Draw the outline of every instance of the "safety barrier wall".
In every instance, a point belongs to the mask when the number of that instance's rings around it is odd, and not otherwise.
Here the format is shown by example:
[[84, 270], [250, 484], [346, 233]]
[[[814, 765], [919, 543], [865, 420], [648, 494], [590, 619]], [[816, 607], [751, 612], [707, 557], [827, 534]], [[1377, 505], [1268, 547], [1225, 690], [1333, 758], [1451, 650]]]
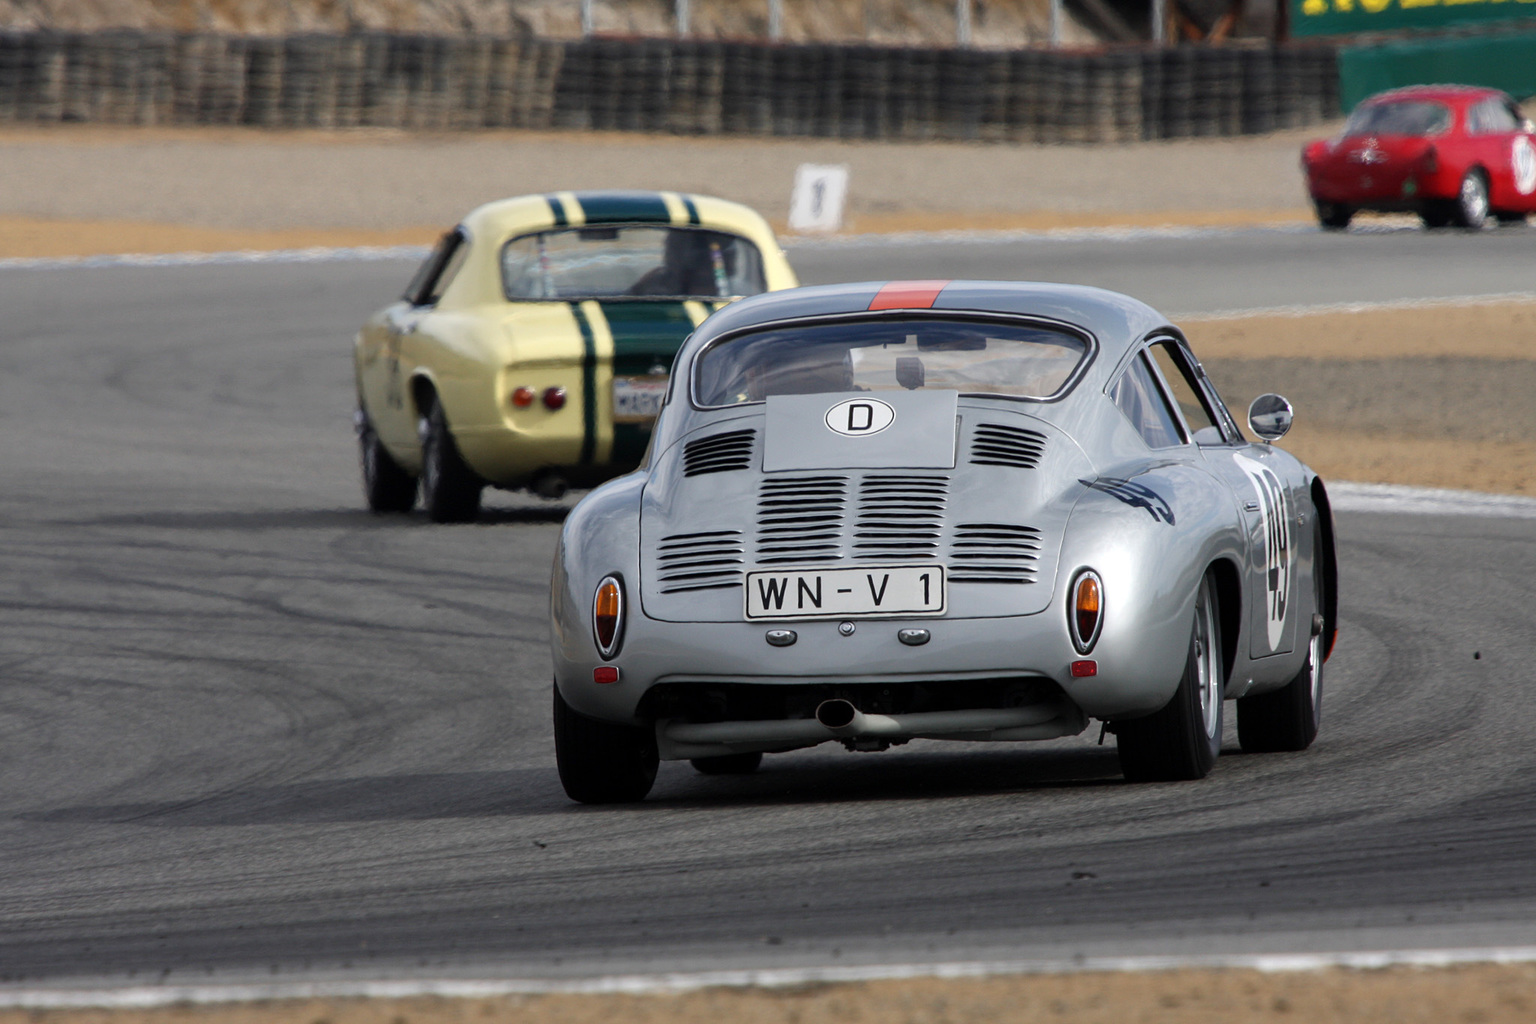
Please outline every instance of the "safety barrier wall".
[[995, 51], [642, 40], [439, 37], [379, 34], [252, 37], [116, 31], [86, 34], [0, 33], [0, 122], [92, 122], [146, 124], [241, 124], [278, 127], [553, 128], [884, 139], [967, 139], [1074, 143], [1243, 134], [1308, 124], [1334, 115], [1338, 107], [1336, 50], [1323, 46], [1246, 49], [1192, 47], [1083, 53], [1037, 50]]
[[1396, 42], [1371, 46], [1347, 47], [1339, 52], [1340, 102], [1346, 111], [1371, 94], [1391, 88], [1422, 83], [1459, 83], [1499, 88], [1520, 99], [1536, 96], [1536, 25], [1525, 23], [1525, 32], [1508, 32]]

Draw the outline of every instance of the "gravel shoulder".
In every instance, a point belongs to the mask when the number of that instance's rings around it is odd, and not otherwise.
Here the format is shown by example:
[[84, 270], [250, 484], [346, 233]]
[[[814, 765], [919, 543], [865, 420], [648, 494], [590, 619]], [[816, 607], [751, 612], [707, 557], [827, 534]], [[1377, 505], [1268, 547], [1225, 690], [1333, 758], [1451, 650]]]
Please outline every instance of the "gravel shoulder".
[[439, 135], [372, 130], [332, 132], [220, 128], [153, 128], [62, 125], [0, 128], [0, 217], [39, 220], [188, 225], [231, 230], [334, 229], [372, 231], [441, 229], [487, 199], [529, 192], [606, 187], [672, 189], [713, 194], [745, 202], [780, 224], [786, 219], [795, 168], [802, 163], [846, 164], [850, 168], [849, 229], [861, 231], [932, 226], [1016, 226], [1142, 222], [1267, 222], [1308, 216], [1295, 160], [1304, 141], [1327, 133], [1327, 126], [1255, 137], [1173, 141], [1114, 146], [1068, 146], [855, 142], [796, 139], [692, 138], [613, 133], [493, 132]]

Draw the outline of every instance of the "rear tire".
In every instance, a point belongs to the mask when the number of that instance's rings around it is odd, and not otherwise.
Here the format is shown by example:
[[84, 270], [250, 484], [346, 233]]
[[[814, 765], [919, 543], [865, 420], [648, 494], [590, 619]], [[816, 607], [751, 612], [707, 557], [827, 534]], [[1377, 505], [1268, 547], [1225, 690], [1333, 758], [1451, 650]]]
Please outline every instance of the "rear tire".
[[417, 493], [417, 480], [400, 467], [380, 441], [370, 422], [363, 415], [359, 432], [360, 457], [364, 495], [369, 508], [374, 513], [397, 513], [410, 511], [415, 505]]
[[642, 800], [653, 787], [659, 763], [654, 734], [649, 730], [592, 719], [571, 709], [555, 687], [553, 699], [553, 718], [557, 766], [560, 779], [567, 795], [578, 802], [593, 804], [634, 802]]
[[1471, 169], [1463, 179], [1458, 197], [1454, 202], [1452, 223], [1458, 227], [1475, 230], [1483, 228], [1489, 214], [1489, 201], [1487, 180], [1480, 171]]
[[762, 752], [753, 752], [690, 759], [690, 764], [699, 772], [706, 775], [746, 775], [755, 772], [760, 765], [763, 757]]
[[1326, 230], [1342, 230], [1348, 227], [1356, 210], [1347, 205], [1318, 200], [1314, 203], [1317, 218], [1320, 226]]
[[440, 523], [472, 522], [479, 514], [483, 482], [463, 461], [449, 428], [440, 404], [435, 401], [418, 426], [422, 449], [421, 499], [432, 521]]
[[[1309, 637], [1307, 659], [1296, 677], [1279, 690], [1237, 700], [1238, 734], [1243, 750], [1250, 753], [1306, 750], [1316, 737], [1321, 717], [1324, 665], [1325, 630]], [[1320, 573], [1314, 569], [1314, 616], [1323, 613], [1323, 581]], [[1320, 531], [1314, 531], [1314, 551], [1321, 552], [1323, 540]], [[1315, 558], [1315, 565], [1320, 565], [1320, 558]]]
[[1117, 753], [1124, 777], [1133, 782], [1194, 780], [1207, 776], [1219, 755], [1222, 737], [1224, 679], [1219, 617], [1215, 606], [1213, 578], [1207, 573], [1197, 592], [1189, 651], [1183, 676], [1173, 697], [1162, 709], [1147, 717], [1116, 723]]

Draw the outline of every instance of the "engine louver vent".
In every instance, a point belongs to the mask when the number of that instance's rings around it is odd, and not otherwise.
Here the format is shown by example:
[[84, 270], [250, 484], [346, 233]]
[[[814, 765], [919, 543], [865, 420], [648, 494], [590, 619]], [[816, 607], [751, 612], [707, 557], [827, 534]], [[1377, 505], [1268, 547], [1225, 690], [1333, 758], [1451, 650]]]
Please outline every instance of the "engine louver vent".
[[865, 476], [859, 488], [858, 512], [854, 528], [854, 557], [862, 559], [903, 560], [932, 558], [937, 555], [944, 513], [948, 481], [943, 477], [880, 474]]
[[727, 530], [673, 535], [663, 537], [658, 549], [658, 577], [662, 593], [672, 593], [734, 587], [740, 585], [744, 551], [741, 531]]
[[684, 447], [684, 475], [688, 477], [750, 468], [756, 430], [744, 429], [719, 434], [690, 441]]
[[1046, 437], [1042, 433], [1024, 428], [994, 424], [978, 424], [972, 436], [970, 458], [971, 464], [1005, 466], [1020, 468], [1036, 468], [1044, 451]]
[[847, 479], [839, 476], [820, 476], [806, 478], [765, 480], [760, 488], [757, 521], [757, 564], [764, 565], [834, 561], [841, 557], [841, 535], [847, 488]]
[[949, 581], [954, 582], [1026, 584], [1035, 582], [1041, 531], [1033, 528], [1009, 524], [977, 523], [957, 525], [951, 545]]

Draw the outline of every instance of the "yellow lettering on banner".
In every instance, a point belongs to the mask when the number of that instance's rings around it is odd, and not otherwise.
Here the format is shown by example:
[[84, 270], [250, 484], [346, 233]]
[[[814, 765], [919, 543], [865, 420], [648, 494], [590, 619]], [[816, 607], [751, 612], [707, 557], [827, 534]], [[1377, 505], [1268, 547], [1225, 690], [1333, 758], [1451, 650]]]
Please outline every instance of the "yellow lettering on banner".
[[1316, 16], [1326, 14], [1328, 9], [1326, 0], [1304, 0], [1302, 11], [1303, 15], [1308, 16]]
[[1441, 0], [1400, 0], [1402, 9], [1410, 9], [1437, 5]]
[[1392, 0], [1360, 0], [1362, 6], [1366, 12], [1371, 14], [1380, 13], [1391, 5]]
[[1346, 13], [1354, 11], [1354, 0], [1333, 0], [1334, 4], [1334, 10], [1337, 12]]

